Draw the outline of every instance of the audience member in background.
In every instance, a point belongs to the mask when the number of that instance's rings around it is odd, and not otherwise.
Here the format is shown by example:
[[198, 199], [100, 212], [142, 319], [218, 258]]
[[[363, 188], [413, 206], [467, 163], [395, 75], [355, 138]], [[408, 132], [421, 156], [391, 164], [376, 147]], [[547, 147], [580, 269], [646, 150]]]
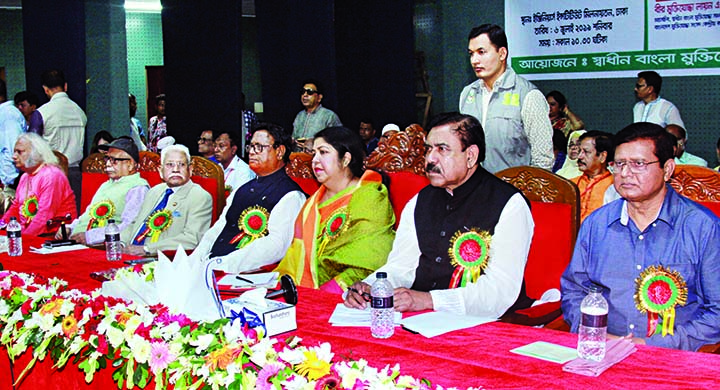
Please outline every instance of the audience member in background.
[[48, 230], [46, 223], [50, 220], [57, 217], [63, 218], [69, 215], [71, 219], [77, 217], [75, 198], [65, 174], [58, 166], [58, 161], [49, 144], [40, 136], [34, 133], [23, 133], [18, 137], [14, 148], [13, 159], [17, 168], [24, 173], [20, 178], [13, 203], [0, 221], [0, 226], [5, 226], [11, 217], [16, 217], [20, 223], [24, 234], [37, 236], [46, 233], [55, 233]]
[[561, 130], [553, 129], [553, 149], [555, 160], [552, 170], [552, 172], [556, 172], [564, 165], [567, 155], [567, 145], [568, 141], [566, 137]]
[[706, 167], [708, 166], [707, 161], [686, 151], [687, 141], [687, 134], [685, 129], [679, 125], [670, 124], [665, 127], [666, 131], [674, 136], [677, 141], [674, 151], [674, 159], [676, 165], [684, 164], [685, 165], [694, 165]]
[[293, 138], [298, 142], [314, 137], [315, 133], [328, 127], [337, 126], [343, 126], [339, 118], [334, 112], [322, 106], [323, 91], [322, 86], [317, 80], [306, 80], [303, 84], [301, 91], [301, 102], [305, 109], [300, 111], [295, 118], [293, 124]]
[[121, 239], [126, 245], [123, 252], [134, 255], [151, 255], [164, 250], [176, 250], [179, 244], [186, 250], [194, 250], [202, 236], [210, 227], [213, 201], [211, 195], [199, 185], [191, 181], [192, 169], [192, 161], [188, 148], [183, 145], [169, 145], [161, 150], [161, 166], [157, 169], [164, 182], [153, 187], [146, 195], [130, 226], [121, 231]]
[[378, 143], [378, 139], [376, 136], [376, 131], [371, 120], [367, 119], [363, 119], [360, 123], [359, 128], [359, 134], [365, 146], [365, 151], [367, 157], [377, 148]]
[[399, 127], [395, 124], [391, 123], [384, 126], [381, 132], [381, 137], [380, 135], [379, 141], [387, 142], [387, 141], [392, 135], [396, 134], [401, 131]]
[[13, 150], [18, 137], [24, 132], [27, 127], [27, 123], [20, 109], [16, 107], [13, 101], [7, 101], [6, 83], [0, 79], [0, 181], [3, 187], [7, 189], [7, 196], [12, 197], [14, 185], [19, 174], [14, 161], [13, 154]]
[[585, 126], [582, 120], [570, 110], [564, 95], [558, 91], [551, 91], [546, 95], [546, 99], [549, 106], [549, 116], [553, 129], [562, 131], [563, 134], [566, 138], [572, 131], [584, 129]]
[[130, 127], [130, 131], [129, 135], [135, 143], [139, 151], [144, 151], [148, 149], [145, 145], [145, 138], [144, 131], [140, 122], [135, 116], [137, 109], [137, 103], [136, 98], [133, 94], [129, 94], [129, 105]]
[[250, 141], [254, 127], [258, 124], [258, 120], [254, 112], [250, 110], [246, 110], [245, 107], [246, 99], [244, 93], [241, 92], [240, 95], [240, 103], [239, 101], [242, 116], [241, 131], [241, 137], [242, 141], [241, 151], [244, 151], [245, 145]]
[[216, 138], [214, 144], [214, 151], [215, 157], [219, 164], [224, 168], [225, 188], [226, 195], [228, 195], [233, 191], [252, 179], [256, 176], [247, 164], [237, 156], [238, 145], [240, 140], [238, 134], [234, 132], [222, 132]]
[[611, 173], [607, 168], [609, 163], [613, 158], [614, 149], [611, 134], [595, 130], [591, 130], [581, 135], [579, 139], [580, 143], [580, 150], [578, 156], [577, 163], [582, 175], [571, 179], [579, 188], [581, 205], [580, 212], [581, 222], [592, 212], [604, 204], [604, 198], [606, 190], [613, 184], [613, 178]]
[[107, 150], [100, 150], [99, 147], [101, 145], [108, 144], [114, 141], [114, 138], [108, 131], [102, 130], [95, 134], [91, 147], [90, 154], [99, 152], [107, 154]]
[[582, 171], [578, 167], [578, 163], [577, 159], [580, 151], [580, 142], [579, 140], [580, 136], [586, 132], [585, 130], [579, 130], [572, 132], [568, 138], [567, 149], [567, 155], [564, 163], [561, 169], [555, 173], [567, 179], [571, 179], [576, 177], [582, 175]]
[[248, 145], [249, 165], [258, 177], [249, 181], [232, 193], [219, 219], [205, 234], [193, 254], [203, 258], [212, 258], [221, 257], [223, 261], [216, 268], [231, 272], [241, 272], [253, 270], [276, 263], [283, 257], [291, 243], [293, 232], [293, 224], [305, 200], [305, 196], [299, 186], [286, 174], [285, 167], [289, 160], [293, 142], [290, 132], [275, 124], [259, 123], [255, 128], [251, 141]]
[[[122, 137], [107, 144], [101, 144], [97, 147], [105, 153], [105, 170], [109, 178], [97, 189], [90, 203], [80, 217], [74, 220], [70, 226], [71, 232], [70, 238], [84, 245], [91, 245], [98, 244], [104, 241], [105, 227], [109, 219], [114, 219], [120, 230], [127, 228], [136, 216], [149, 188], [147, 181], [141, 177], [138, 171], [139, 153], [134, 141], [128, 138]], [[61, 238], [61, 232], [57, 233], [56, 238]]]
[[158, 152], [157, 143], [159, 140], [167, 135], [166, 122], [166, 97], [164, 93], [156, 96], [155, 100], [157, 115], [150, 118], [148, 128], [148, 136], [147, 149], [153, 152]]
[[577, 332], [581, 319], [580, 305], [590, 286], [601, 286], [610, 308], [606, 323], [609, 337], [631, 337], [634, 343], [696, 351], [701, 345], [720, 342], [720, 244], [720, 219], [710, 211], [676, 192], [667, 182], [672, 175], [675, 165], [673, 158], [674, 138], [657, 125], [649, 123], [635, 123], [622, 130], [615, 136], [614, 185], [623, 198], [604, 206], [588, 217], [581, 226], [572, 260], [561, 279], [563, 313], [573, 332]]
[[295, 233], [291, 246], [276, 270], [283, 274], [290, 274], [298, 285], [341, 293], [352, 283], [365, 277], [385, 263], [395, 235], [393, 228], [395, 218], [386, 187], [382, 183], [380, 173], [364, 169], [364, 145], [357, 133], [344, 127], [330, 127], [317, 133], [314, 140], [312, 165], [315, 175], [321, 186], [306, 202], [295, 223]]
[[[409, 201], [403, 210], [392, 250], [387, 259], [387, 264], [378, 270], [387, 272], [388, 279], [395, 288], [394, 295], [395, 310], [400, 312], [428, 310], [445, 311], [476, 316], [498, 318], [506, 312], [530, 306], [532, 301], [525, 295], [523, 277], [534, 226], [528, 202], [516, 188], [493, 175], [480, 166], [485, 153], [483, 129], [475, 117], [456, 113], [445, 113], [437, 116], [431, 122], [426, 144], [426, 171], [430, 184]], [[363, 309], [368, 305], [358, 291], [368, 293], [375, 276], [371, 276], [352, 286], [356, 291], [349, 290], [345, 302], [345, 306]]]
[[165, 136], [158, 141], [157, 144], [158, 153], [159, 153], [166, 148], [175, 144], [176, 141], [174, 137], [170, 136]]
[[48, 141], [51, 149], [59, 151], [67, 157], [69, 168], [69, 181], [77, 202], [75, 209], [79, 208], [79, 202], [82, 188], [81, 183], [82, 177], [79, 165], [83, 157], [84, 138], [87, 119], [85, 113], [76, 103], [71, 100], [66, 92], [67, 86], [64, 73], [58, 70], [51, 70], [43, 73], [41, 77], [44, 92], [50, 100], [39, 108], [44, 124], [43, 138]]
[[468, 38], [468, 51], [471, 65], [478, 79], [464, 88], [460, 96], [459, 112], [477, 117], [485, 132], [485, 142], [487, 146], [487, 156], [482, 166], [491, 173], [515, 166], [530, 165], [550, 170], [553, 165], [552, 127], [548, 115], [549, 109], [546, 99], [536, 86], [514, 72], [512, 68], [507, 66], [508, 50], [507, 37], [502, 28], [496, 25], [485, 24], [472, 29]]
[[44, 129], [44, 124], [42, 114], [36, 109], [39, 105], [39, 99], [37, 95], [29, 91], [23, 91], [18, 93], [14, 97], [14, 104], [22, 113], [28, 125], [27, 131], [35, 133], [43, 137]]
[[635, 105], [633, 109], [633, 122], [650, 122], [665, 127], [670, 124], [674, 124], [679, 126], [684, 127], [679, 111], [674, 104], [660, 97], [660, 93], [662, 85], [662, 78], [657, 72], [651, 71], [644, 71], [639, 73], [635, 88], [635, 94], [639, 101]]
[[202, 131], [197, 140], [198, 146], [198, 151], [201, 156], [207, 158], [207, 159], [216, 163], [219, 163], [214, 154], [215, 153], [214, 146], [214, 139], [215, 141], [214, 131], [210, 129]]

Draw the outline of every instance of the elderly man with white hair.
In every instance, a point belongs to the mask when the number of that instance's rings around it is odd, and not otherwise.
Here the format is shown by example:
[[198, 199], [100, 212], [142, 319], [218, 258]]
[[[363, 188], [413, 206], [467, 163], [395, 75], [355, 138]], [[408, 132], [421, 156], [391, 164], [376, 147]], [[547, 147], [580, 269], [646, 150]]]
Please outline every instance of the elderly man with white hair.
[[149, 255], [165, 250], [175, 250], [180, 243], [187, 251], [196, 247], [203, 234], [210, 226], [213, 201], [211, 195], [199, 185], [191, 181], [192, 169], [192, 162], [188, 147], [178, 144], [165, 147], [161, 152], [161, 167], [157, 169], [164, 182], [155, 186], [148, 192], [136, 217], [129, 227], [121, 231], [121, 240], [126, 244], [124, 252], [135, 255]]
[[38, 235], [45, 233], [51, 233], [47, 227], [48, 220], [58, 217], [66, 217], [75, 218], [77, 214], [75, 203], [75, 197], [70, 187], [68, 178], [58, 166], [58, 161], [47, 141], [37, 134], [31, 133], [24, 133], [19, 136], [15, 144], [13, 156], [14, 165], [24, 174], [20, 178], [13, 203], [0, 221], [0, 226], [5, 226], [11, 217], [17, 217], [25, 234]]

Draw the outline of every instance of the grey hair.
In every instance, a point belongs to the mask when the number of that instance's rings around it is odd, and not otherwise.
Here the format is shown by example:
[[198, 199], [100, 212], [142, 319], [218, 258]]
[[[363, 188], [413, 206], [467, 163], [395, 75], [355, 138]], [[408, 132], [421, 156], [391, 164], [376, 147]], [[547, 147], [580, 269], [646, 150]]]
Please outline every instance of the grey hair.
[[48, 142], [40, 136], [34, 133], [23, 133], [18, 138], [16, 142], [23, 140], [30, 144], [31, 149], [28, 158], [25, 163], [25, 167], [29, 168], [37, 166], [43, 163], [51, 165], [59, 166], [58, 160]]
[[190, 153], [188, 148], [181, 144], [174, 144], [169, 146], [168, 146], [161, 150], [161, 163], [164, 164], [165, 162], [167, 153], [173, 151], [181, 152], [185, 155], [188, 165], [192, 162]]

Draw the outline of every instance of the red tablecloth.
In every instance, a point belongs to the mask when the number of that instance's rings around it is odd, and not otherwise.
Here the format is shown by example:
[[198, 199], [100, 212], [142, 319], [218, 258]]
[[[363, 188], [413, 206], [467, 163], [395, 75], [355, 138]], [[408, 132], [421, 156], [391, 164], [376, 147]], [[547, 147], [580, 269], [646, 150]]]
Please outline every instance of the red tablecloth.
[[[332, 327], [327, 320], [341, 297], [319, 291], [300, 288], [297, 309], [298, 331], [291, 333], [301, 337], [305, 346], [329, 341], [336, 356], [358, 359], [363, 358], [376, 367], [399, 363], [403, 374], [428, 378], [435, 384], [465, 388], [469, 386], [483, 386], [487, 388], [619, 388], [716, 388], [720, 374], [720, 356], [644, 346], [638, 346], [638, 351], [597, 378], [590, 378], [561, 371], [561, 365], [510, 353], [511, 349], [537, 341], [543, 341], [574, 347], [577, 339], [574, 334], [502, 323], [491, 323], [429, 339], [397, 328], [394, 336], [387, 340], [373, 339], [368, 328]], [[89, 272], [107, 269], [123, 263], [110, 263], [105, 260], [103, 251], [88, 251], [69, 252], [55, 258], [31, 254], [12, 260], [4, 253], [0, 258], [6, 269], [59, 277], [70, 281], [72, 287], [95, 288], [100, 283], [90, 279]], [[18, 389], [59, 389], [76, 388], [84, 385], [83, 374], [71, 363], [62, 371], [54, 373], [50, 359], [38, 363]], [[0, 349], [0, 389], [11, 389], [10, 371], [6, 351]], [[97, 375], [89, 388], [115, 388], [111, 381], [111, 369], [107, 369]], [[13, 369], [16, 377], [28, 361], [28, 356], [24, 356]]]

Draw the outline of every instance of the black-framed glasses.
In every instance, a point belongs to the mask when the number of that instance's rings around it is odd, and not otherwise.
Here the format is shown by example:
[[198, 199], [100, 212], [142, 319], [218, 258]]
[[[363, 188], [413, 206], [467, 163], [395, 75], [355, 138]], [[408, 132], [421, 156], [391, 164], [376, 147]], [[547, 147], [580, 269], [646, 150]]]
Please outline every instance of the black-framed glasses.
[[251, 144], [246, 145], [245, 150], [249, 153], [262, 153], [266, 148], [275, 147], [275, 145], [270, 144], [268, 145], [255, 143], [251, 143]]
[[198, 137], [197, 140], [197, 142], [204, 143], [212, 143], [213, 141], [213, 139], [212, 138], [208, 138]]
[[639, 89], [638, 90], [647, 86], [647, 84], [644, 85], [640, 84], [635, 84], [635, 89]]
[[619, 174], [622, 172], [623, 168], [627, 167], [631, 172], [636, 174], [643, 173], [647, 171], [649, 165], [659, 163], [659, 160], [648, 162], [642, 161], [626, 160], [616, 160], [618, 161], [613, 161], [611, 165], [614, 169], [614, 174]]
[[301, 95], [307, 94], [307, 95], [311, 96], [319, 92], [319, 91], [311, 89], [305, 88], [303, 89], [301, 89]]
[[110, 162], [112, 165], [116, 165], [119, 162], [126, 161], [130, 161], [133, 159], [129, 158], [117, 158], [105, 155], [104, 158], [105, 163], [106, 163]]

